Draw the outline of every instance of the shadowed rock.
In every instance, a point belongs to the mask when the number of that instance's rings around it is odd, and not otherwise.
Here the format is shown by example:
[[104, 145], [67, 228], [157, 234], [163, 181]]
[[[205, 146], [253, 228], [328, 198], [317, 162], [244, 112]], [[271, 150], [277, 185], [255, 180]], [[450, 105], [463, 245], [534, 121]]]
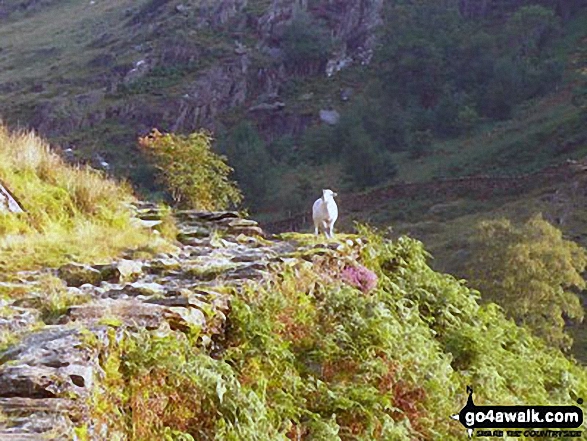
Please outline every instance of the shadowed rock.
[[57, 274], [67, 285], [77, 287], [86, 284], [98, 285], [102, 280], [102, 275], [100, 271], [88, 265], [74, 263], [70, 263], [63, 266], [58, 269]]

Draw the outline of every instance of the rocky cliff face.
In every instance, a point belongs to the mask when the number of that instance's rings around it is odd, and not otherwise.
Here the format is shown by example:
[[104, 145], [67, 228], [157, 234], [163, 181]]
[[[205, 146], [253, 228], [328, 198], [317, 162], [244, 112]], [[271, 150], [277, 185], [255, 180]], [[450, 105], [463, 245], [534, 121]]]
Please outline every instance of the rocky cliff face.
[[[281, 132], [292, 132], [300, 128], [300, 119], [307, 116], [296, 115], [281, 95], [284, 85], [295, 75], [286, 69], [280, 44], [284, 31], [296, 14], [306, 13], [322, 25], [332, 39], [333, 45], [327, 64], [309, 64], [300, 71], [309, 76], [331, 76], [341, 69], [370, 62], [376, 42], [376, 30], [382, 21], [382, 0], [321, 1], [293, 0], [225, 0], [218, 1], [150, 1], [139, 7], [129, 7], [117, 17], [128, 34], [128, 42], [109, 31], [96, 35], [88, 47], [102, 49], [82, 70], [90, 68], [88, 77], [79, 78], [79, 84], [44, 78], [42, 89], [52, 88], [57, 92], [38, 99], [27, 118], [30, 124], [48, 136], [65, 136], [113, 121], [129, 128], [133, 135], [156, 125], [169, 130], [190, 131], [203, 127], [216, 130], [220, 118], [229, 111], [243, 111], [260, 104], [269, 105], [248, 115], [265, 122], [277, 113], [287, 113], [287, 118], [278, 118]], [[135, 61], [122, 63], [117, 59], [125, 53], [131, 54]], [[86, 90], [75, 95], [68, 92], [73, 88]], [[50, 11], [52, 3], [37, 5]], [[270, 107], [276, 101], [283, 103], [282, 107]]]
[[[235, 212], [212, 213], [191, 211], [177, 212], [180, 223], [179, 246], [176, 252], [145, 260], [124, 259], [102, 265], [87, 266], [73, 263], [56, 270], [20, 273], [15, 281], [0, 283], [0, 290], [14, 293], [8, 300], [0, 300], [0, 332], [9, 331], [19, 336], [20, 341], [0, 355], [0, 440], [72, 439], [73, 428], [85, 424], [92, 440], [114, 439], [111, 435], [94, 426], [91, 399], [101, 392], [101, 382], [111, 345], [125, 334], [144, 331], [183, 334], [195, 329], [200, 332], [199, 344], [209, 352], [216, 351], [223, 335], [232, 295], [236, 295], [244, 285], [264, 282], [271, 273], [277, 273], [286, 266], [309, 264], [302, 258], [296, 257], [302, 249], [294, 243], [278, 239], [267, 240], [256, 222], [242, 218]], [[81, 299], [80, 304], [69, 308], [53, 320], [55, 324], [43, 326], [39, 319], [42, 313], [36, 306], [40, 298], [48, 297], [46, 279], [47, 275], [59, 277], [67, 287], [68, 294]], [[143, 205], [138, 209], [138, 222], [147, 228], [156, 225], [160, 214], [155, 206]], [[320, 252], [336, 252], [337, 245], [333, 249], [312, 250], [309, 260]]]

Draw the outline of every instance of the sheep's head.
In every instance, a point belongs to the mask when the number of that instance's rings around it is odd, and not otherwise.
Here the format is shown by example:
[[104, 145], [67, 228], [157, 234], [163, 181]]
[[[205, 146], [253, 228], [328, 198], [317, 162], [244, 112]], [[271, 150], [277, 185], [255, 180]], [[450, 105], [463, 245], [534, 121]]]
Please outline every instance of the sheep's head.
[[329, 189], [323, 189], [323, 199], [326, 200], [332, 199], [337, 196], [337, 193], [336, 193]]

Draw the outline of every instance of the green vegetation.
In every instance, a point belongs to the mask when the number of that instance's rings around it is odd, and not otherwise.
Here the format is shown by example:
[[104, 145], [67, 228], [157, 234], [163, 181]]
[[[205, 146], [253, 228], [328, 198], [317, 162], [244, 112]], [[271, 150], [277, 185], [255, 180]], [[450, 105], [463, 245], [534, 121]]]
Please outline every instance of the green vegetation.
[[560, 230], [543, 220], [541, 216], [535, 216], [522, 225], [514, 225], [506, 219], [480, 222], [477, 234], [470, 243], [472, 254], [466, 263], [465, 276], [475, 288], [482, 292], [484, 300], [496, 302], [502, 306], [508, 316], [513, 318], [519, 324], [528, 326], [533, 332], [551, 344], [567, 349], [571, 346], [571, 339], [564, 333], [565, 319], [582, 321], [584, 313], [577, 291], [587, 286], [581, 274], [587, 264], [587, 252], [575, 243], [564, 239]]
[[303, 11], [298, 11], [294, 18], [287, 27], [280, 43], [285, 53], [285, 60], [290, 69], [294, 71], [303, 72], [305, 67], [315, 65], [313, 64], [324, 65], [329, 54], [331, 44], [328, 37], [327, 30], [316, 21], [307, 13]]
[[51, 275], [44, 275], [39, 278], [38, 283], [42, 290], [42, 294], [37, 296], [29, 302], [29, 306], [38, 310], [41, 314], [41, 320], [48, 325], [53, 324], [72, 306], [85, 303], [91, 301], [91, 296], [73, 291], [68, 290], [63, 280]]
[[250, 123], [241, 123], [224, 139], [220, 139], [218, 149], [228, 157], [232, 158], [231, 164], [234, 168], [234, 177], [240, 188], [247, 197], [247, 205], [253, 208], [261, 206], [275, 179], [275, 174], [272, 169], [271, 159], [265, 145], [258, 132]]
[[[8, 122], [20, 125], [24, 120], [42, 128], [55, 142], [73, 147], [78, 159], [89, 158], [97, 151], [111, 164], [113, 174], [130, 178], [146, 193], [158, 192], [152, 173], [134, 147], [131, 139], [159, 118], [158, 126], [170, 130], [178, 121], [188, 131], [192, 120], [201, 122], [202, 113], [186, 101], [186, 120], [166, 110], [176, 106], [186, 94], [191, 97], [200, 76], [215, 77], [234, 70], [243, 52], [235, 53], [235, 40], [243, 45], [248, 65], [246, 97], [224, 96], [223, 81], [210, 83], [223, 98], [209, 108], [222, 111], [214, 118], [220, 140], [241, 138], [243, 126], [253, 127], [258, 139], [248, 138], [244, 144], [253, 143], [248, 161], [229, 144], [222, 146], [243, 190], [245, 201], [254, 211], [270, 216], [281, 196], [259, 184], [261, 178], [252, 163], [266, 163], [267, 152], [270, 156], [271, 186], [286, 194], [295, 193], [306, 172], [325, 169], [336, 170], [327, 185], [354, 191], [383, 184], [393, 179], [418, 180], [483, 172], [514, 173], [540, 168], [554, 161], [586, 154], [583, 109], [585, 14], [580, 2], [513, 1], [491, 0], [484, 9], [474, 2], [451, 0], [440, 5], [433, 0], [386, 2], [382, 27], [377, 30], [381, 41], [369, 66], [360, 65], [359, 55], [353, 65], [328, 78], [323, 75], [325, 62], [343, 47], [356, 56], [364, 35], [345, 35], [346, 41], [333, 41], [332, 30], [340, 28], [338, 12], [329, 2], [309, 1], [307, 10], [295, 7], [293, 21], [278, 21], [269, 29], [258, 21], [272, 3], [266, 0], [251, 1], [238, 16], [203, 23], [205, 4], [187, 2], [179, 11], [173, 3], [158, 0], [124, 1], [105, 0], [91, 5], [68, 1], [43, 3], [20, 13], [15, 1], [6, 5], [8, 15], [0, 32], [3, 43], [0, 65], [1, 104]], [[257, 100], [263, 103], [270, 88], [287, 105], [275, 126], [260, 113], [246, 113], [246, 107]], [[319, 109], [335, 108], [342, 116], [336, 128], [316, 124]], [[283, 63], [285, 75], [274, 76]], [[225, 103], [244, 103], [226, 110]], [[145, 70], [135, 70], [139, 61]], [[268, 77], [258, 82], [260, 73]]]
[[217, 155], [211, 151], [211, 136], [202, 131], [186, 136], [171, 134], [163, 134], [154, 129], [150, 134], [139, 139], [140, 145], [153, 161], [159, 173], [158, 177], [161, 182], [168, 190], [175, 204], [181, 207], [195, 208], [205, 210], [214, 210], [225, 209], [231, 205], [238, 204], [241, 199], [241, 193], [234, 183], [229, 180], [228, 175], [233, 169], [226, 165], [224, 157]]
[[0, 127], [0, 177], [21, 204], [25, 213], [0, 216], [0, 268], [5, 275], [14, 270], [38, 268], [44, 266], [57, 266], [69, 261], [96, 261], [115, 256], [124, 250], [141, 247], [155, 251], [165, 247], [165, 241], [133, 226], [129, 206], [135, 199], [129, 187], [106, 178], [102, 173], [85, 167], [73, 167], [65, 164], [61, 158], [51, 151], [47, 143], [32, 133], [10, 132], [4, 127]]
[[427, 255], [419, 242], [403, 237], [393, 242], [362, 228], [367, 244], [358, 260], [378, 275], [378, 286], [367, 295], [345, 283], [341, 276], [340, 257], [328, 252], [314, 255], [306, 264], [301, 263], [275, 275], [271, 283], [263, 286], [249, 285], [240, 296], [233, 298], [229, 332], [221, 352], [212, 357], [194, 339], [171, 334], [126, 334], [122, 340], [112, 337], [112, 350], [104, 365], [107, 376], [103, 391], [96, 395], [94, 408], [101, 424], [131, 439], [233, 440], [282, 439], [350, 440], [463, 439], [463, 427], [447, 418], [466, 402], [465, 385], [474, 384], [478, 404], [573, 404], [587, 392], [587, 375], [584, 370], [507, 318], [495, 304], [477, 305], [478, 295], [451, 276], [432, 271], [426, 263]]
[[[289, 81], [286, 87], [287, 104], [300, 113], [316, 114], [318, 110], [332, 106], [342, 114], [338, 125], [312, 125], [302, 133], [273, 140], [268, 147], [279, 170], [284, 169], [279, 185], [287, 187], [290, 194], [296, 190], [296, 183], [312, 168], [334, 167], [343, 172], [331, 177], [329, 186], [355, 191], [383, 184], [391, 180], [424, 181], [433, 178], [485, 173], [504, 175], [533, 171], [570, 157], [577, 158], [587, 153], [582, 104], [585, 58], [581, 43], [585, 37], [585, 12], [563, 23], [552, 4], [532, 2], [515, 2], [472, 18], [462, 12], [462, 2], [453, 1], [441, 4], [427, 0], [419, 2], [390, 2], [386, 4], [385, 22], [381, 30], [382, 42], [370, 67], [351, 67], [328, 79], [313, 77]], [[348, 102], [339, 101], [340, 93], [348, 88], [352, 93]], [[259, 209], [269, 214], [273, 208], [267, 204]]]

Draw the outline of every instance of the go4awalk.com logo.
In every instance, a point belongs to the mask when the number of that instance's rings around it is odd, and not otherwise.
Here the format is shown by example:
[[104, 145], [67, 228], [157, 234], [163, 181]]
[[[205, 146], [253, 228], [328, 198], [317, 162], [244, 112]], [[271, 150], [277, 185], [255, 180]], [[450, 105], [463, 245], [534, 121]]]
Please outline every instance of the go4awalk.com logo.
[[[580, 427], [583, 422], [583, 414], [582, 409], [576, 406], [476, 406], [472, 399], [473, 389], [467, 385], [468, 401], [460, 412], [451, 416], [451, 418], [457, 420], [465, 427], [470, 438], [475, 434], [476, 436], [519, 437], [569, 438], [581, 436], [581, 430], [572, 430]], [[516, 431], [508, 428], [518, 428]], [[579, 404], [582, 404], [582, 400], [578, 400]]]

